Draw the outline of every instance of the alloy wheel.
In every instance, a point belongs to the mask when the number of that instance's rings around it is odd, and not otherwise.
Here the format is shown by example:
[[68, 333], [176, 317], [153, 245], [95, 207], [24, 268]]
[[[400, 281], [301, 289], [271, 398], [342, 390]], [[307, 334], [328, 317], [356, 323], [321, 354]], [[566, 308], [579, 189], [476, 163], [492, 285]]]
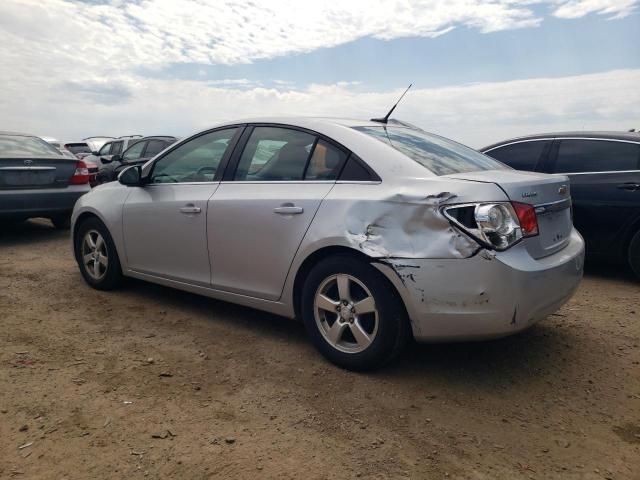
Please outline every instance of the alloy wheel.
[[93, 279], [97, 281], [101, 280], [106, 274], [108, 266], [108, 253], [106, 243], [102, 235], [96, 230], [89, 230], [85, 235], [82, 242], [82, 261], [88, 275]]
[[314, 313], [316, 323], [325, 340], [334, 348], [345, 353], [359, 353], [367, 349], [374, 340], [378, 331], [378, 312], [374, 298], [369, 289], [359, 279], [347, 274], [336, 274], [328, 277], [319, 285], [314, 298]]

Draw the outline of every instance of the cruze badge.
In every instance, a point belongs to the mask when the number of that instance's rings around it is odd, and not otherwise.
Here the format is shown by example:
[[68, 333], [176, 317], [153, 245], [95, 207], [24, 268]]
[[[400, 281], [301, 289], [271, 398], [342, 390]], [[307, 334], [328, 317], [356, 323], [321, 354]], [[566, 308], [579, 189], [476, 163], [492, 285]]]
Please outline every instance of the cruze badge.
[[526, 192], [522, 193], [522, 198], [528, 198], [535, 197], [539, 194], [538, 193], [534, 191], [532, 192]]
[[567, 189], [568, 190], [566, 185], [563, 185], [559, 187], [558, 192], [559, 195], [565, 195], [567, 193]]

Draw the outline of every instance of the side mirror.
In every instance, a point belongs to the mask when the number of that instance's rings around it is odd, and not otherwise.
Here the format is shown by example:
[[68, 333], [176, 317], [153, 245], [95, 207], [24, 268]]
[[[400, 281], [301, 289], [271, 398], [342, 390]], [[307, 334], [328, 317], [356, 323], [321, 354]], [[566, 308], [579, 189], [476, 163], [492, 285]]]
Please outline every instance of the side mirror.
[[96, 149], [96, 151], [91, 151], [91, 154], [95, 156], [99, 156], [99, 153]]
[[136, 165], [125, 168], [118, 176], [118, 181], [122, 184], [126, 186], [139, 186], [142, 184], [141, 179], [141, 168], [139, 165]]
[[101, 158], [100, 156], [100, 161], [105, 164], [111, 163], [113, 160], [113, 156], [102, 156]]

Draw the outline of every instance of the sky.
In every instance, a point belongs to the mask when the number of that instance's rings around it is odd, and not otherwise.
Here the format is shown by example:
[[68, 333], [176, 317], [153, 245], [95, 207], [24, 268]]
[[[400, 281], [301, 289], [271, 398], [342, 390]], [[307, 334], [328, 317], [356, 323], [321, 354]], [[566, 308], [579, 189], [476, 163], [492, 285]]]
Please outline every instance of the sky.
[[514, 136], [548, 131], [640, 128], [640, 0], [326, 0], [90, 0], [0, 0], [0, 130], [23, 131], [68, 141], [94, 135], [186, 135], [222, 122], [257, 116], [289, 115], [367, 118], [383, 116], [410, 82], [414, 85], [392, 116], [477, 148]]

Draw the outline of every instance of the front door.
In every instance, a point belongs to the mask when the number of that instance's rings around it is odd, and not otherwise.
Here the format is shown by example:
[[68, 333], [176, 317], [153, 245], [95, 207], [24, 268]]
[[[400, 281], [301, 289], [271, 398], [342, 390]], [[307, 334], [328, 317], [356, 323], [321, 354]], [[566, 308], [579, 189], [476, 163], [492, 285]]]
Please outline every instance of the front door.
[[141, 187], [134, 187], [124, 206], [123, 217], [123, 228], [125, 248], [129, 268], [135, 271], [175, 280], [209, 286], [211, 277], [209, 257], [207, 246], [207, 215], [208, 201], [219, 186], [219, 168], [236, 133], [237, 127], [209, 132], [189, 140], [166, 153], [155, 162], [149, 178], [149, 184]]
[[310, 133], [288, 128], [268, 126], [255, 126], [252, 131], [241, 154], [235, 160], [237, 167], [229, 180], [222, 183], [209, 202], [208, 217], [209, 250], [211, 254], [213, 288], [271, 300], [279, 299], [293, 258], [323, 199], [332, 189], [338, 173], [347, 155], [337, 147]]

